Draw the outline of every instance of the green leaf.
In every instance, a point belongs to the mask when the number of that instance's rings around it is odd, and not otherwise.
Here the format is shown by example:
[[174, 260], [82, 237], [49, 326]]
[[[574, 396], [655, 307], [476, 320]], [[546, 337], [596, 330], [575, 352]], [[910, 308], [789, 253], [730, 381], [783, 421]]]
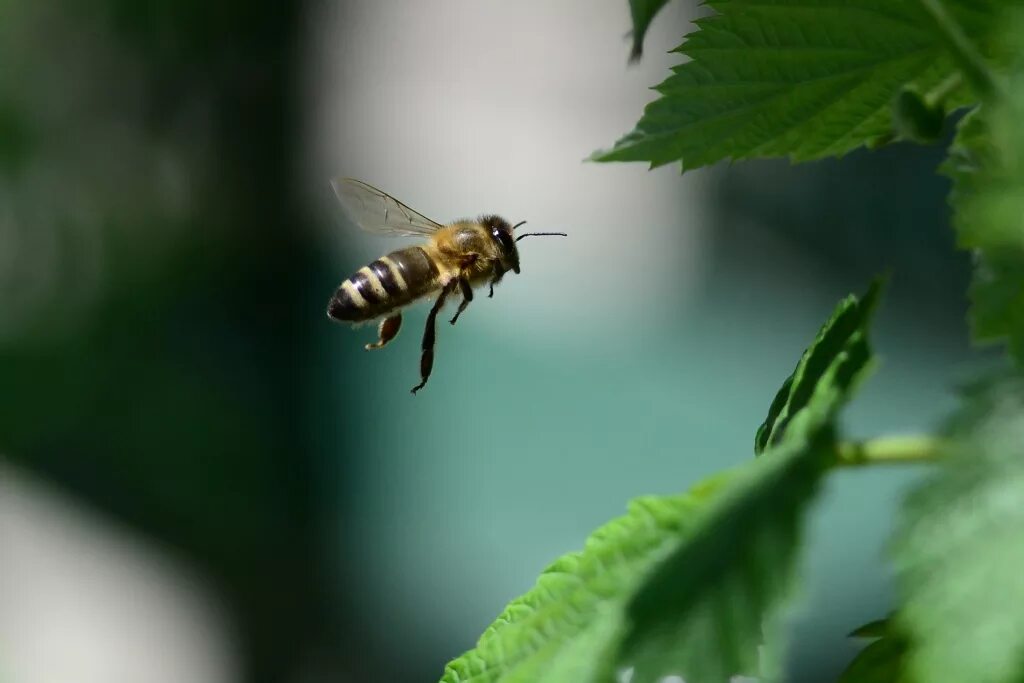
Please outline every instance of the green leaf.
[[904, 683], [908, 681], [904, 672], [907, 644], [904, 639], [893, 636], [887, 636], [870, 643], [858, 654], [839, 678], [839, 683]]
[[781, 668], [782, 631], [779, 617], [789, 595], [799, 554], [803, 515], [837, 451], [832, 426], [835, 415], [867, 368], [866, 317], [877, 295], [877, 282], [858, 306], [864, 309], [855, 334], [861, 342], [836, 352], [825, 368], [815, 368], [816, 383], [804, 385], [803, 408], [786, 417], [789, 425], [768, 456], [702, 483], [682, 496], [641, 498], [631, 504], [627, 514], [596, 531], [587, 541], [583, 551], [560, 558], [543, 573], [533, 589], [507, 607], [472, 650], [449, 663], [441, 683], [611, 683], [622, 670], [632, 669], [632, 683], [652, 683], [665, 675], [683, 672], [688, 683], [724, 683], [731, 675], [754, 672], [770, 680]]
[[979, 341], [1005, 341], [1011, 354], [1019, 365], [1024, 364], [1024, 254], [1018, 251], [993, 252], [982, 250], [975, 254], [975, 266], [969, 294], [973, 307], [971, 313], [971, 322], [974, 338]]
[[907, 647], [906, 639], [894, 631], [891, 617], [870, 622], [850, 632], [850, 637], [873, 639], [850, 663], [839, 679], [839, 683], [908, 683], [905, 674], [905, 658]]
[[859, 627], [850, 632], [848, 637], [855, 638], [881, 638], [889, 633], [890, 618], [885, 618], [870, 622]]
[[[787, 156], [796, 162], [839, 155], [892, 134], [892, 102], [902, 87], [911, 85], [923, 94], [937, 88], [957, 70], [941, 37], [916, 0], [708, 0], [717, 15], [696, 21], [698, 27], [676, 51], [690, 58], [656, 88], [661, 97], [647, 106], [636, 128], [609, 149], [592, 155], [598, 161], [647, 161], [654, 167], [680, 160], [684, 171], [725, 160]], [[960, 0], [946, 3], [969, 37], [983, 37], [991, 26], [996, 0]], [[958, 88], [947, 101], [951, 109], [970, 102], [965, 88]]]
[[831, 423], [871, 365], [866, 326], [878, 295], [879, 283], [874, 282], [861, 303], [852, 297], [843, 302], [786, 384], [787, 401], [774, 401], [778, 437], [771, 438], [767, 453], [738, 472], [719, 497], [711, 502], [686, 540], [658, 566], [628, 606], [629, 626], [620, 645], [619, 666], [633, 667], [635, 683], [652, 683], [667, 675], [681, 674], [688, 683], [721, 683], [736, 675], [758, 674], [764, 681], [779, 678], [783, 656], [783, 630], [779, 619], [789, 597], [799, 554], [803, 516], [837, 450]]
[[[872, 360], [868, 337], [868, 330], [881, 288], [881, 280], [875, 280], [861, 299], [851, 295], [842, 300], [818, 333], [814, 341], [804, 352], [792, 374], [787, 378], [773, 400], [764, 423], [760, 426], [755, 437], [755, 453], [760, 454], [771, 444], [778, 443], [791, 419], [807, 407], [818, 386], [829, 372], [836, 383], [830, 395], [833, 402], [842, 402], [856, 387]], [[844, 367], [844, 372], [833, 372], [838, 365]]]
[[599, 680], [599, 671], [611, 665], [607, 660], [621, 631], [627, 602], [652, 566], [683, 539], [692, 527], [697, 511], [718, 495], [730, 475], [723, 474], [697, 485], [687, 494], [665, 497], [643, 497], [630, 503], [628, 513], [598, 529], [587, 540], [583, 551], [563, 556], [544, 571], [531, 591], [510, 603], [493, 624], [484, 632], [475, 648], [448, 664], [442, 683], [551, 683], [565, 681], [580, 683]]
[[930, 103], [925, 97], [911, 88], [903, 88], [897, 96], [893, 106], [894, 110], [894, 126], [900, 137], [923, 144], [929, 144], [937, 142], [942, 135], [947, 112], [942, 105]]
[[1024, 128], [1020, 123], [1024, 118], [1024, 22], [1019, 15], [1004, 21], [1010, 28], [1007, 52], [1017, 55], [1011, 66], [1006, 99], [976, 109], [963, 118], [942, 170], [954, 183], [950, 196], [958, 246], [972, 251], [975, 267], [969, 294], [972, 306], [970, 317], [973, 336], [977, 342], [1004, 342], [1018, 365], [1024, 365]]
[[898, 581], [905, 602], [896, 616], [896, 626], [909, 637], [908, 670], [911, 680], [933, 683], [1018, 683], [1024, 670], [1024, 586], [1020, 576], [1024, 562], [1024, 377], [1015, 375], [973, 389], [960, 411], [947, 426], [945, 446], [936, 471], [908, 495], [892, 546]]
[[808, 439], [789, 437], [767, 457], [750, 462], [706, 510], [687, 539], [655, 570], [628, 607], [629, 625], [619, 648], [619, 667], [633, 667], [632, 683], [654, 683], [671, 674], [681, 675], [688, 683], [726, 683], [733, 675], [756, 675], [765, 680], [776, 680], [782, 672], [784, 631], [781, 616], [792, 591], [801, 542], [803, 517], [831, 460], [835, 446], [831, 430], [823, 427], [810, 434]]
[[632, 42], [631, 61], [637, 61], [642, 57], [643, 40], [653, 18], [670, 0], [630, 0], [630, 9], [633, 27], [632, 34]]

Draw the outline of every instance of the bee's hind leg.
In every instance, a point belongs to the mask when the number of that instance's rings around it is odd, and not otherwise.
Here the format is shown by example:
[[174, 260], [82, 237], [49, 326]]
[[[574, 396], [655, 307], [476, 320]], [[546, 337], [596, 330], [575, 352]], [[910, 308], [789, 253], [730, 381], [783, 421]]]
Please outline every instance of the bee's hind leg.
[[459, 317], [473, 299], [473, 290], [468, 280], [460, 278], [458, 282], [462, 295], [462, 300], [453, 318], [449, 321], [451, 325], [454, 325]]
[[400, 312], [382, 320], [378, 327], [378, 339], [375, 343], [366, 344], [364, 348], [368, 350], [378, 349], [383, 347], [397, 336], [402, 324], [402, 317]]
[[445, 286], [428, 315], [423, 336], [421, 362], [421, 382], [410, 390], [414, 395], [425, 386], [432, 370], [434, 350], [436, 338], [435, 324], [437, 315], [449, 294], [458, 286], [458, 281], [453, 279], [449, 284]]

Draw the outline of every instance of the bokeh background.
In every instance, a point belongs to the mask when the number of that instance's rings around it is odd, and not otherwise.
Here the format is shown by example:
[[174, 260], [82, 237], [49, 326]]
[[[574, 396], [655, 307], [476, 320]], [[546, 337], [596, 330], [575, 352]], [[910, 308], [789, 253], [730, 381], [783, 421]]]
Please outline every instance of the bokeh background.
[[[701, 477], [751, 457], [753, 435], [775, 391], [837, 299], [888, 269], [893, 275], [875, 334], [883, 365], [848, 412], [844, 425], [852, 436], [927, 429], [952, 404], [950, 389], [985, 359], [968, 351], [963, 319], [967, 264], [953, 249], [937, 148], [898, 146], [793, 168], [783, 161], [722, 166], [680, 176], [677, 169], [585, 163], [582, 159], [629, 129], [676, 57], [668, 54], [702, 10], [680, 0], [655, 20], [642, 64], [628, 68], [627, 1], [365, 0], [340, 1], [8, 0], [0, 3], [0, 680], [17, 683], [431, 681], [556, 556], [579, 547], [590, 530], [623, 511], [632, 496], [682, 491]], [[473, 304], [455, 329], [442, 324], [434, 377], [414, 399], [423, 306], [407, 314], [404, 333], [384, 352], [363, 353], [372, 329], [349, 330], [324, 318], [326, 301], [341, 279], [398, 243], [356, 232], [335, 208], [327, 179], [338, 174], [363, 178], [441, 221], [492, 211], [570, 237], [522, 242], [523, 272]], [[892, 589], [883, 567], [884, 541], [900, 493], [915, 476], [913, 469], [840, 473], [825, 490], [810, 530], [802, 608], [794, 618], [794, 680], [830, 680], [857, 650], [844, 634], [887, 610]]]

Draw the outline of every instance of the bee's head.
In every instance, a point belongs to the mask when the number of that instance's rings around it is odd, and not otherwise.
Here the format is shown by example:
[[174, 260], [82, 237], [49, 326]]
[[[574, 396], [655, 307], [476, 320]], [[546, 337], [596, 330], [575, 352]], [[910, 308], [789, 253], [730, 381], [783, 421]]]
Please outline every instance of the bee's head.
[[495, 216], [485, 216], [480, 220], [489, 230], [498, 248], [503, 271], [512, 270], [516, 275], [520, 273], [519, 257], [516, 242], [527, 236], [551, 236], [555, 235], [566, 236], [566, 233], [557, 232], [525, 233], [515, 237], [514, 230], [527, 222], [521, 221], [515, 225], [511, 225], [501, 217]]
[[497, 216], [485, 216], [480, 220], [488, 229], [497, 247], [501, 265], [503, 271], [512, 270], [516, 275], [520, 273], [519, 257], [514, 234], [514, 230], [520, 223], [515, 226], [510, 225], [505, 219]]

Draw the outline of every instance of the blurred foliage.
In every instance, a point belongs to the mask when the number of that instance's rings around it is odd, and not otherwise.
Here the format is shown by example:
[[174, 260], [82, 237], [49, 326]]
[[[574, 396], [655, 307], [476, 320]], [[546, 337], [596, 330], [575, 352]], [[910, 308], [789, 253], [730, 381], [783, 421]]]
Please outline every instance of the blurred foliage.
[[1020, 125], [1024, 118], [1024, 44], [1018, 38], [1019, 32], [1011, 32], [1016, 50], [1004, 48], [1000, 50], [1014, 54], [1007, 71], [1006, 97], [984, 103], [962, 120], [943, 170], [954, 182], [950, 197], [959, 247], [972, 251], [974, 258], [974, 276], [970, 287], [972, 332], [977, 340], [1006, 342], [1012, 355], [1019, 364], [1024, 363], [1024, 128]]
[[[765, 264], [749, 259], [738, 265], [748, 268], [778, 266], [770, 260], [777, 255], [785, 257], [788, 250], [813, 257], [823, 276], [840, 282], [862, 281], [880, 272], [892, 273], [887, 291], [893, 310], [912, 310], [921, 322], [945, 334], [944, 339], [966, 348], [966, 335], [960, 336], [967, 305], [965, 290], [970, 278], [970, 256], [956, 250], [953, 232], [948, 229], [950, 211], [945, 202], [950, 183], [935, 172], [945, 155], [941, 146], [914, 147], [900, 143], [874, 150], [858, 150], [840, 160], [831, 159], [795, 166], [783, 161], [753, 161], [721, 169], [722, 179], [714, 188], [719, 215], [712, 236], [715, 258], [734, 259], [735, 243], [757, 245], [764, 253]], [[923, 231], [921, 225], [935, 226]]]
[[911, 683], [906, 674], [906, 661], [907, 639], [895, 631], [891, 619], [884, 619], [875, 621], [860, 627], [850, 634], [851, 637], [871, 640], [849, 665], [840, 678], [838, 683]]
[[[897, 95], [893, 105], [894, 130], [897, 138], [904, 139], [922, 144], [928, 144], [941, 141], [947, 115], [943, 102], [934, 96], [924, 95], [909, 87], [904, 87]], [[946, 83], [959, 84], [960, 79], [957, 74], [952, 74]]]
[[1021, 652], [1024, 648], [1024, 585], [1020, 580], [1020, 567], [1024, 557], [1024, 385], [1024, 379], [1016, 375], [976, 386], [964, 396], [964, 405], [947, 427], [948, 440], [938, 470], [917, 486], [908, 499], [895, 541], [894, 560], [905, 601], [896, 616], [897, 627], [909, 637], [908, 669], [911, 680], [948, 683], [970, 680], [979, 683], [1010, 683], [1021, 680]]
[[90, 4], [51, 2], [0, 2], [0, 7], [0, 155], [0, 371], [5, 387], [0, 414], [0, 452], [104, 510], [175, 547], [213, 578], [228, 603], [241, 634], [248, 681], [281, 681], [293, 675], [335, 635], [327, 613], [327, 580], [321, 552], [308, 445], [300, 424], [306, 322], [323, 314], [303, 309], [299, 295], [313, 262], [302, 239], [302, 220], [288, 192], [293, 141], [294, 35], [300, 3], [101, 0]]
[[[966, 393], [962, 407], [945, 428], [947, 440], [939, 469], [908, 496], [894, 544], [894, 558], [904, 601], [896, 615], [897, 626], [907, 637], [905, 663], [908, 678], [939, 683], [968, 680], [984, 683], [1013, 683], [1022, 679], [1021, 652], [1024, 647], [1024, 600], [1017, 570], [1024, 555], [1020, 520], [1024, 502], [1024, 378], [1015, 374], [978, 384]], [[1024, 356], [1024, 151], [1024, 8], [1007, 14], [994, 53], [1005, 56], [994, 76], [979, 68], [970, 44], [961, 49], [963, 61], [982, 72], [973, 74], [983, 101], [962, 123], [944, 170], [955, 180], [951, 200], [959, 246], [975, 251], [976, 263], [971, 289], [973, 330], [979, 340], [1007, 339], [1010, 354], [1020, 366]]]
[[669, 0], [629, 0], [633, 28], [632, 33], [631, 61], [639, 60], [642, 55], [644, 37], [655, 15], [667, 4]]

